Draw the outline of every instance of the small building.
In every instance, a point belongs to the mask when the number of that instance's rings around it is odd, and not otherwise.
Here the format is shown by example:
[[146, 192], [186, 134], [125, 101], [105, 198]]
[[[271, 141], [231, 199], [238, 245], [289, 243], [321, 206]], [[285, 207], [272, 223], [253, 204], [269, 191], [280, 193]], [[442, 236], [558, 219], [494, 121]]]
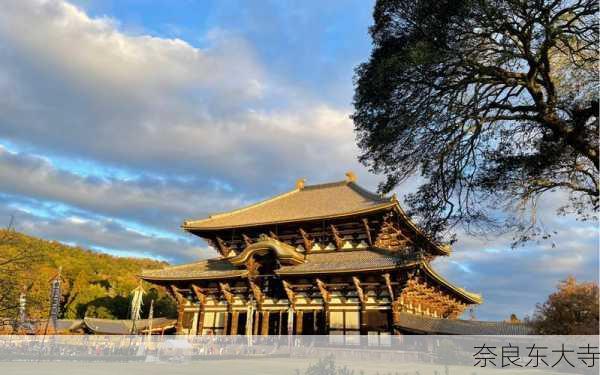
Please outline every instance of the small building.
[[179, 308], [177, 330], [179, 334], [202, 335], [248, 334], [261, 335], [294, 334], [333, 334], [342, 335], [365, 334], [395, 334], [412, 331], [401, 322], [407, 315], [445, 321], [456, 320], [469, 306], [482, 303], [482, 298], [451, 283], [433, 269], [431, 263], [437, 256], [450, 256], [451, 247], [431, 240], [406, 215], [395, 197], [384, 197], [368, 191], [358, 185], [354, 173], [348, 172], [344, 181], [306, 186], [304, 180], [299, 180], [293, 190], [247, 207], [183, 223], [183, 229], [206, 240], [219, 253], [216, 258], [142, 273], [141, 279], [167, 288], [177, 301]]

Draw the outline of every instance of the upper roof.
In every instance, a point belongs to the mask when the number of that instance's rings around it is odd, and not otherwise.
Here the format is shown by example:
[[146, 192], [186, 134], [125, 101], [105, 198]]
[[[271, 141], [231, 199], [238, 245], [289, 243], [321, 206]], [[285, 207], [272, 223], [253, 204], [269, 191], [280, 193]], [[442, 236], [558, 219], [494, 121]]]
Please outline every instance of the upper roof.
[[378, 210], [396, 205], [397, 201], [393, 198], [382, 197], [366, 190], [355, 183], [355, 176], [349, 172], [346, 180], [332, 183], [304, 186], [302, 179], [297, 183], [295, 189], [255, 204], [228, 212], [212, 215], [205, 219], [184, 221], [182, 228], [193, 231], [213, 230], [283, 223], [328, 218], [341, 217]]

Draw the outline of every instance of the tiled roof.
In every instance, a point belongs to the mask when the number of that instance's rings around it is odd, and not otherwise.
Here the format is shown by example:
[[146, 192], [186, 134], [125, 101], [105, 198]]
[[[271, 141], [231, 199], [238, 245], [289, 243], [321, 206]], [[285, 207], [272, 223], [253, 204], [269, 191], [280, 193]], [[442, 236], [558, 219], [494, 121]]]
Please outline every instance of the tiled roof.
[[63, 319], [59, 319], [57, 320], [56, 321], [55, 330], [58, 331], [73, 331], [78, 329], [81, 328], [82, 324], [83, 324], [83, 320], [77, 319], [78, 320]]
[[283, 275], [315, 273], [318, 272], [333, 272], [358, 271], [392, 269], [416, 264], [418, 260], [414, 257], [408, 257], [382, 250], [373, 249], [367, 250], [344, 251], [327, 253], [318, 253], [308, 254], [306, 263], [292, 266], [282, 266], [278, 272]]
[[235, 267], [225, 259], [209, 259], [187, 264], [169, 267], [163, 269], [145, 270], [142, 271], [141, 278], [147, 280], [170, 280], [193, 279], [202, 279], [225, 278], [240, 276], [244, 274], [245, 270]]
[[[84, 318], [84, 323], [87, 328], [98, 334], [119, 334], [124, 335], [131, 334], [132, 324], [133, 324], [132, 320], [114, 320], [108, 319]], [[152, 321], [152, 326], [153, 330], [156, 329], [174, 327], [176, 320], [164, 318], [154, 318]], [[136, 320], [136, 326], [138, 331], [142, 331], [149, 328], [149, 319]]]
[[224, 213], [212, 215], [205, 219], [185, 221], [182, 227], [187, 230], [208, 230], [261, 225], [333, 217], [340, 217], [357, 213], [366, 212], [392, 206], [398, 203], [394, 200], [379, 196], [364, 189], [351, 180], [331, 183], [301, 187], [247, 207]]
[[521, 323], [512, 323], [500, 321], [492, 321], [460, 320], [433, 318], [408, 313], [400, 313], [400, 321], [395, 325], [402, 329], [416, 333], [438, 334], [459, 335], [529, 335], [534, 333], [531, 326]]
[[[304, 263], [295, 265], [282, 266], [277, 273], [284, 275], [330, 272], [341, 272], [392, 269], [417, 263], [416, 258], [409, 259], [404, 256], [384, 250], [370, 249], [368, 250], [356, 250], [316, 253], [308, 254]], [[199, 279], [229, 278], [243, 275], [247, 270], [235, 267], [226, 259], [211, 259], [183, 265], [170, 267], [158, 270], [144, 270], [140, 278], [147, 280], [166, 280]]]

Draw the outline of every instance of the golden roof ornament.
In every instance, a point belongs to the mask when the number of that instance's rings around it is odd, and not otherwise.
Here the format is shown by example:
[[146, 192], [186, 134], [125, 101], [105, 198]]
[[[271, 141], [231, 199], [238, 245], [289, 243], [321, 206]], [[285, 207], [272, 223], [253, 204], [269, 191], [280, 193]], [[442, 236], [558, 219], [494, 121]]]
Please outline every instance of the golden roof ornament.
[[349, 171], [345, 173], [346, 178], [346, 182], [355, 182], [357, 181], [357, 177], [355, 173], [353, 171]]
[[301, 190], [303, 189], [305, 185], [306, 180], [307, 179], [301, 178], [297, 180], [295, 185], [296, 189]]

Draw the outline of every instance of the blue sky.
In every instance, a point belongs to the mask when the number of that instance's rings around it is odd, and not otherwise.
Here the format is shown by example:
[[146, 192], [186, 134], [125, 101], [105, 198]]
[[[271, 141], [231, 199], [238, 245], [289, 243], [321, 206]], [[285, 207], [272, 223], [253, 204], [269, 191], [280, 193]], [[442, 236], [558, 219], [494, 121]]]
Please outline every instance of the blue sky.
[[[61, 0], [7, 0], [0, 7], [0, 219], [15, 215], [17, 228], [30, 234], [124, 256], [148, 256], [179, 263], [215, 255], [202, 241], [179, 231], [181, 221], [231, 209], [292, 188], [296, 178], [306, 177], [310, 183], [339, 180], [347, 170], [355, 170], [363, 186], [373, 190], [381, 178], [370, 173], [356, 161], [357, 150], [350, 120], [353, 69], [368, 57], [371, 48], [368, 33], [373, 3], [369, 1], [220, 1], [80, 0], [69, 3]], [[542, 302], [559, 281], [571, 274], [586, 280], [598, 279], [598, 224], [554, 215], [566, 195], [559, 191], [540, 202], [539, 223], [559, 233], [550, 240], [510, 249], [511, 237], [475, 238], [460, 232], [453, 256], [434, 262], [440, 272], [463, 287], [483, 294], [486, 302], [475, 312], [481, 319], [504, 319], [511, 313], [530, 314], [536, 302]], [[399, 197], [415, 187], [414, 181], [397, 188]]]

